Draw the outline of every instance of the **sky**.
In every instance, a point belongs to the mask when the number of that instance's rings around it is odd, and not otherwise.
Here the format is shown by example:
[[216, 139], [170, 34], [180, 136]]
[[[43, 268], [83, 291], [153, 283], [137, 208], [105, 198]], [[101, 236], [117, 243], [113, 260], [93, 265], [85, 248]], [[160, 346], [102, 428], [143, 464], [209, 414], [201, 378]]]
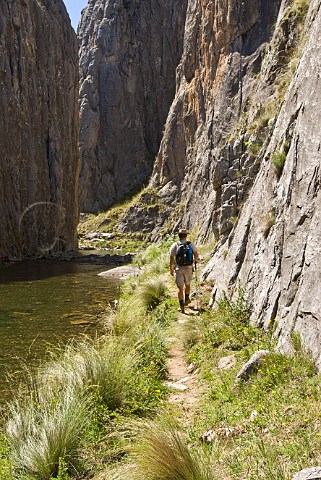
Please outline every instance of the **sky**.
[[88, 2], [88, 0], [64, 0], [64, 2], [68, 11], [69, 15], [71, 19], [71, 22], [75, 30], [77, 30], [77, 28], [80, 18], [82, 9], [87, 6]]

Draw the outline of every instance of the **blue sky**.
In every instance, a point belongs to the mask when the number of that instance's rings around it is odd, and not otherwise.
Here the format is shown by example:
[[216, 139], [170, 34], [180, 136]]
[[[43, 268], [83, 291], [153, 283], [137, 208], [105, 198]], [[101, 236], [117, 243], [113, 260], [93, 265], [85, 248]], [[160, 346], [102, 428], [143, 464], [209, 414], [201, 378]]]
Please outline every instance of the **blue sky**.
[[87, 6], [88, 2], [88, 0], [64, 0], [64, 2], [68, 11], [69, 15], [71, 19], [71, 22], [75, 30], [77, 30], [77, 28], [80, 18], [82, 9]]

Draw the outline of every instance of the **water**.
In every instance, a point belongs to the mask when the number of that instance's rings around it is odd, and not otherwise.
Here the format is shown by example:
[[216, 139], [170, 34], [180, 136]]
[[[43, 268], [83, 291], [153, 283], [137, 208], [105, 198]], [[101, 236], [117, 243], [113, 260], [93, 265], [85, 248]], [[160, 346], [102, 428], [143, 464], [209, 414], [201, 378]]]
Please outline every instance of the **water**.
[[9, 393], [21, 379], [24, 365], [34, 365], [42, 359], [48, 349], [48, 344], [53, 345], [65, 344], [70, 338], [79, 337], [83, 332], [94, 336], [99, 328], [97, 321], [97, 316], [105, 307], [107, 303], [118, 297], [119, 287], [119, 281], [97, 276], [99, 273], [108, 269], [105, 265], [78, 264], [73, 262], [36, 261], [26, 261], [0, 270], [0, 401], [7, 397]]

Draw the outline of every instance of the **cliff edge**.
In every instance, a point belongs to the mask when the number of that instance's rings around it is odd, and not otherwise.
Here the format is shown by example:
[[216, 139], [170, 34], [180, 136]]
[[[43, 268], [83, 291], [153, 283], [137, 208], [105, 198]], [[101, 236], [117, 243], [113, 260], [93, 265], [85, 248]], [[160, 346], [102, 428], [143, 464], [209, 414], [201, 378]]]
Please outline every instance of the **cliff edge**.
[[78, 80], [77, 41], [64, 5], [61, 0], [33, 0], [14, 2], [10, 0], [3, 0], [0, 5], [0, 153], [1, 160], [0, 185], [0, 258], [28, 256], [38, 253], [69, 251], [77, 249], [76, 229], [78, 220], [77, 180], [79, 160], [78, 147], [78, 114], [77, 110]]

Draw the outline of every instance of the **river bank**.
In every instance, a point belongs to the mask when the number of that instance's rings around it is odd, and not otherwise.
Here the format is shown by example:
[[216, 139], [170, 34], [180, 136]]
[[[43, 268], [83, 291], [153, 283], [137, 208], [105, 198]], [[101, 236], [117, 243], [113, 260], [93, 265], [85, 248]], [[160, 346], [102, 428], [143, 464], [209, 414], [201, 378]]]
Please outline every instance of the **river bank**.
[[119, 278], [106, 279], [97, 275], [113, 265], [95, 264], [84, 262], [63, 262], [55, 260], [42, 259], [17, 262], [4, 269], [0, 270], [0, 296], [1, 300], [0, 317], [0, 382], [1, 390], [0, 401], [4, 400], [17, 385], [23, 376], [25, 368], [37, 364], [46, 353], [48, 346], [61, 345], [67, 343], [70, 339], [78, 337], [84, 334], [94, 336], [102, 329], [99, 325], [99, 315], [108, 303], [118, 298], [120, 283]]
[[308, 353], [302, 350], [299, 337], [293, 335], [293, 356], [287, 357], [276, 352], [273, 331], [267, 332], [250, 324], [250, 310], [242, 290], [231, 292], [211, 310], [206, 308], [211, 286], [202, 285], [200, 295], [194, 299], [185, 316], [179, 313], [173, 281], [167, 272], [169, 240], [161, 245], [152, 245], [140, 256], [144, 273], [138, 278], [130, 279], [124, 284], [117, 309], [109, 308], [105, 315], [105, 335], [94, 341], [76, 343], [54, 356], [52, 361], [42, 367], [31, 387], [19, 395], [10, 410], [6, 441], [2, 440], [0, 480], [22, 479], [65, 480], [87, 479], [104, 480], [192, 480], [238, 480], [242, 478], [252, 480], [290, 480], [300, 469], [316, 467], [321, 461], [321, 449], [319, 401], [321, 390], [321, 379]]

